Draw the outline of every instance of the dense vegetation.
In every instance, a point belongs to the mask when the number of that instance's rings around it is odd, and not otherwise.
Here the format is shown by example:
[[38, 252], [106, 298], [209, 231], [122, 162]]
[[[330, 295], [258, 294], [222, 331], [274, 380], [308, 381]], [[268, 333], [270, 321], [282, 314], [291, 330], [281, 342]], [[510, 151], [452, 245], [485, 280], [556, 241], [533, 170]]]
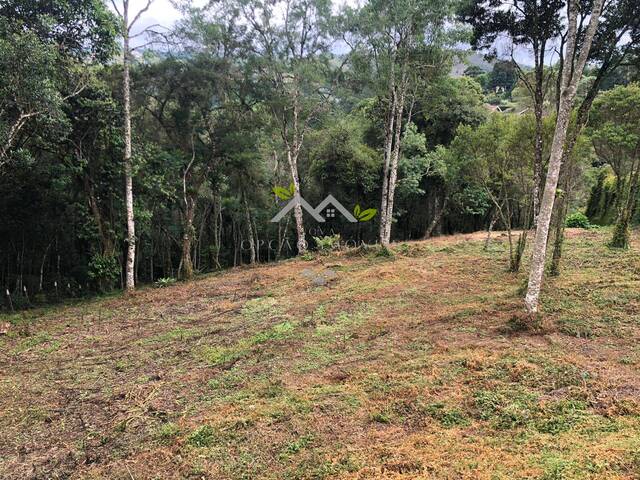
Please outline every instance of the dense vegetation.
[[[170, 30], [154, 27], [141, 32], [134, 27], [141, 16], [125, 2], [111, 8], [97, 0], [59, 0], [55, 2], [12, 0], [0, 6], [0, 284], [8, 291], [7, 308], [171, 278], [190, 279], [195, 273], [302, 254], [336, 233], [349, 245], [421, 238], [446, 233], [499, 229], [509, 231], [509, 269], [519, 270], [529, 229], [536, 225], [554, 142], [565, 146], [552, 224], [553, 272], [559, 273], [565, 216], [584, 212], [592, 224], [616, 223], [611, 245], [628, 248], [630, 227], [637, 221], [638, 178], [640, 174], [640, 92], [638, 66], [639, 5], [634, 0], [609, 1], [596, 28], [583, 76], [576, 59], [549, 59], [549, 45], [570, 41], [572, 4], [565, 19], [565, 2], [524, 2], [522, 12], [503, 14], [490, 1], [372, 0], [357, 10], [320, 0], [214, 2], [203, 9], [185, 5], [183, 18]], [[355, 224], [338, 217], [318, 224], [297, 205], [280, 223], [270, 221], [289, 200], [299, 194], [314, 208], [330, 193], [358, 218]], [[530, 48], [536, 58], [529, 67], [497, 51], [495, 39], [506, 35], [517, 48]], [[470, 56], [459, 48], [465, 42], [495, 58], [488, 63], [466, 65], [460, 77], [451, 73]], [[574, 108], [565, 141], [558, 140], [563, 111]], [[575, 102], [563, 102], [573, 80], [577, 82]], [[580, 21], [575, 39], [588, 35], [588, 21]], [[589, 4], [579, 13], [588, 19]]]

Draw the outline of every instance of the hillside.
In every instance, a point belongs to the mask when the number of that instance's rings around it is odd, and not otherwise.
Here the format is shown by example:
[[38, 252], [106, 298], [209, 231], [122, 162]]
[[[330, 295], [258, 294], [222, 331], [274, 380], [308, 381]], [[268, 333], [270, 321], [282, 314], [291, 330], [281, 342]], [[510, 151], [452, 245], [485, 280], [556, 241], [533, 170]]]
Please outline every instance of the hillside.
[[146, 288], [127, 298], [116, 296], [0, 318], [11, 323], [8, 334], [0, 337], [0, 479], [70, 478], [103, 479], [320, 479], [324, 478], [469, 479], [639, 479], [640, 475], [640, 238], [636, 233], [628, 253], [604, 247], [609, 231], [570, 231], [563, 276], [547, 280], [544, 293], [545, 324], [539, 333], [522, 329], [520, 292], [526, 276], [506, 273], [506, 243], [504, 235], [483, 252], [483, 233], [395, 245], [393, 257], [362, 251], [234, 270], [165, 288]]

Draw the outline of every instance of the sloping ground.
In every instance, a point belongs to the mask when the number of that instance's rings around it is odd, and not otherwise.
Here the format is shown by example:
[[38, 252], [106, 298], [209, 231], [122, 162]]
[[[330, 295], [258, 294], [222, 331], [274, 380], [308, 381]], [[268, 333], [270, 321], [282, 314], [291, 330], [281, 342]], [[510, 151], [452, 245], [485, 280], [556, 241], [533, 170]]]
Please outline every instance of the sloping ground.
[[[231, 271], [167, 288], [142, 290], [130, 298], [110, 298], [12, 316], [9, 335], [0, 338], [0, 478], [173, 479], [373, 479], [516, 479], [640, 479], [640, 242], [636, 236], [631, 252], [612, 251], [604, 246], [608, 233], [570, 231], [563, 276], [546, 282], [544, 294], [545, 326], [540, 334], [520, 329], [521, 291], [526, 276], [506, 273], [506, 239], [500, 236], [485, 253], [481, 234], [394, 246], [394, 257], [348, 254]], [[313, 276], [329, 269], [338, 273], [326, 286], [317, 286]]]

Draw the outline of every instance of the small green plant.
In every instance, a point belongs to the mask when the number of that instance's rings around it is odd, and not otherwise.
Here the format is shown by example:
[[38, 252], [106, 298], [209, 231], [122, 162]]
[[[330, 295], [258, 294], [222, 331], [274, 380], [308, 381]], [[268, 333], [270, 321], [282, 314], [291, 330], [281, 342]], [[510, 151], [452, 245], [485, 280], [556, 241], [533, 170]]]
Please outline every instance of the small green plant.
[[88, 275], [92, 280], [96, 282], [98, 290], [102, 292], [108, 291], [112, 289], [120, 274], [120, 265], [117, 258], [113, 256], [108, 256], [97, 254], [90, 259], [88, 267]]
[[444, 427], [449, 428], [457, 426], [463, 426], [469, 423], [468, 419], [459, 411], [454, 409], [449, 410], [443, 403], [437, 402], [426, 406], [425, 409], [426, 413], [433, 418], [439, 421]]
[[389, 415], [387, 413], [383, 412], [375, 412], [371, 414], [371, 420], [378, 423], [387, 424], [391, 423], [391, 419]]
[[340, 245], [341, 238], [339, 234], [334, 235], [321, 237], [313, 237], [316, 243], [319, 252], [324, 253], [339, 249]]
[[157, 288], [164, 288], [172, 285], [176, 283], [176, 279], [172, 277], [166, 277], [156, 280], [155, 284], [153, 285]]
[[566, 222], [566, 226], [570, 228], [577, 228], [588, 229], [592, 227], [588, 217], [584, 214], [580, 212], [576, 212], [567, 216]]
[[156, 435], [159, 441], [166, 443], [173, 439], [179, 435], [180, 431], [179, 427], [174, 423], [170, 422], [162, 425], [158, 430]]
[[207, 447], [212, 445], [215, 439], [215, 432], [213, 428], [209, 425], [205, 425], [200, 427], [191, 433], [187, 439], [188, 444], [198, 448]]

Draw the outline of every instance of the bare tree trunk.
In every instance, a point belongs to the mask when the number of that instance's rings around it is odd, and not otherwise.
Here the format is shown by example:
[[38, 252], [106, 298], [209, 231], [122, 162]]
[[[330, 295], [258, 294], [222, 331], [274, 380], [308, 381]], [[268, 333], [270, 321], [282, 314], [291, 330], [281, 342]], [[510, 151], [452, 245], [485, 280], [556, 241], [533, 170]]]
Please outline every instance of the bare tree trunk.
[[250, 211], [248, 203], [244, 191], [242, 193], [242, 199], [245, 211], [245, 215], [250, 252], [250, 264], [255, 264], [256, 260], [256, 251], [253, 231]]
[[[535, 149], [533, 175], [532, 205], [533, 207], [533, 227], [537, 227], [537, 222], [540, 206], [540, 191], [542, 179], [543, 163], [543, 108], [544, 96], [541, 91], [537, 91], [535, 97]], [[537, 83], [536, 88], [541, 90], [542, 86]]]
[[183, 231], [181, 246], [182, 251], [179, 272], [179, 277], [183, 280], [188, 280], [193, 277], [194, 271], [191, 254], [194, 230], [193, 221], [195, 214], [195, 201], [189, 199], [184, 212]]
[[395, 82], [395, 75], [394, 62], [392, 62], [389, 83], [389, 100], [390, 104], [385, 129], [384, 154], [383, 173], [383, 178], [380, 215], [379, 238], [380, 242], [384, 245], [389, 244], [386, 240], [386, 229], [387, 223], [391, 221], [388, 217], [388, 202], [389, 180], [389, 174], [393, 149], [393, 143], [397, 104], [397, 94]]
[[565, 66], [562, 73], [563, 77], [561, 95], [546, 181], [538, 219], [525, 304], [528, 314], [533, 315], [538, 312], [538, 304], [544, 271], [548, 236], [558, 180], [571, 112], [575, 98], [577, 85], [582, 75], [601, 13], [604, 0], [594, 0], [592, 13], [574, 69], [571, 62], [577, 49], [577, 27], [578, 7], [577, 0], [568, 0], [568, 11], [567, 52]]
[[438, 205], [438, 198], [436, 195], [435, 202], [435, 215], [425, 233], [424, 238], [426, 239], [431, 237], [436, 228], [440, 223], [444, 215], [445, 210], [448, 202], [447, 196], [444, 197], [443, 202], [441, 206]]
[[395, 191], [397, 180], [397, 172], [401, 146], [402, 124], [402, 118], [404, 107], [406, 87], [406, 64], [403, 67], [398, 101], [396, 107], [396, 116], [394, 124], [395, 131], [394, 134], [394, 145], [389, 174], [387, 207], [384, 237], [383, 245], [389, 245], [391, 238], [391, 229], [393, 222], [393, 212]]
[[43, 288], [44, 267], [47, 255], [48, 252], [53, 242], [53, 239], [47, 246], [43, 255], [41, 264], [40, 269], [39, 287], [39, 291], [42, 292]]
[[132, 143], [131, 120], [130, 93], [130, 66], [131, 52], [129, 42], [128, 2], [126, 2], [123, 9], [124, 26], [123, 83], [124, 136], [125, 145], [124, 156], [125, 186], [125, 198], [127, 225], [127, 246], [126, 269], [126, 291], [134, 291], [135, 285], [134, 270], [135, 264], [136, 242], [133, 198], [132, 163]]
[[492, 232], [498, 217], [498, 212], [494, 211], [491, 216], [487, 231], [487, 234], [483, 248], [485, 251], [489, 249], [491, 234]]

